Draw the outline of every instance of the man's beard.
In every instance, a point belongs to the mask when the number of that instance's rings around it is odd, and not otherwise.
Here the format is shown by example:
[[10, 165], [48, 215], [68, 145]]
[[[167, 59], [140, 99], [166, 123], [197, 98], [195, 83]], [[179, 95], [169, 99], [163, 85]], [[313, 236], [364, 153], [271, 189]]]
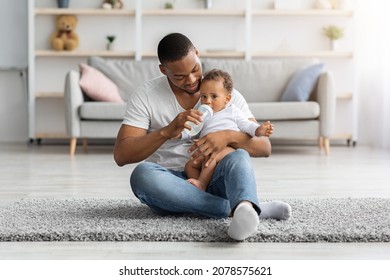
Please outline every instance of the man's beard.
[[189, 91], [185, 89], [187, 88], [183, 88], [183, 89], [187, 94], [192, 95], [199, 92], [200, 88], [200, 84], [201, 84], [198, 80], [198, 84], [195, 90], [193, 91]]

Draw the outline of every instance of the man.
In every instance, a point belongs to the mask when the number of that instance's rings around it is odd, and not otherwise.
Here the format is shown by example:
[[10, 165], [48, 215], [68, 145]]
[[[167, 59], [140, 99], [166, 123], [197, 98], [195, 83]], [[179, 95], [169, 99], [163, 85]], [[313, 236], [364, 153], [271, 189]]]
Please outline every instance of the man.
[[[213, 218], [222, 218], [233, 216], [228, 232], [229, 236], [236, 240], [242, 240], [253, 234], [257, 229], [259, 218], [267, 218], [288, 219], [291, 213], [291, 208], [288, 204], [278, 201], [259, 204], [257, 196], [255, 177], [249, 157], [268, 157], [271, 153], [271, 145], [267, 137], [251, 137], [241, 132], [227, 130], [211, 133], [200, 139], [195, 144], [178, 139], [183, 129], [188, 128], [187, 121], [201, 122], [201, 113], [194, 109], [200, 105], [200, 94], [199, 90], [202, 76], [202, 69], [197, 50], [187, 37], [179, 33], [173, 33], [163, 37], [158, 46], [159, 67], [163, 75], [146, 83], [130, 96], [122, 125], [118, 133], [114, 151], [114, 159], [119, 166], [142, 161], [134, 170], [130, 179], [131, 186], [135, 196], [157, 213], [162, 214], [174, 214], [191, 213]], [[183, 171], [190, 154], [195, 163], [207, 157], [206, 166], [228, 145], [237, 150], [224, 158], [217, 166], [206, 192], [202, 191], [186, 181], [187, 177]], [[234, 90], [231, 102], [243, 111], [252, 121], [256, 121], [250, 111], [247, 104], [241, 94]]]

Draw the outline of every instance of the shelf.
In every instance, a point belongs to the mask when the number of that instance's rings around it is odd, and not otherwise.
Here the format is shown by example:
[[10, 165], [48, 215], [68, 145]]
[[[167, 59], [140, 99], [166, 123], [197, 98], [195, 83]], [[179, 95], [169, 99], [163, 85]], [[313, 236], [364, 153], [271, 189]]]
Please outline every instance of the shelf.
[[[245, 53], [242, 51], [243, 52], [235, 51], [226, 51], [214, 52], [210, 52], [204, 51], [206, 52], [199, 51], [199, 55], [200, 57], [217, 58], [243, 58], [245, 57]], [[152, 58], [157, 57], [157, 54], [154, 52], [144, 52], [142, 55], [142, 57], [148, 58]]]
[[[292, 58], [307, 57], [330, 58], [352, 58], [353, 56], [352, 52], [330, 51], [318, 51], [296, 52], [286, 52], [279, 51], [275, 52], [253, 52], [252, 55], [253, 58]], [[243, 51], [199, 51], [199, 56], [201, 57], [220, 58], [218, 57], [233, 58], [245, 58], [245, 52]], [[144, 52], [141, 57], [155, 57], [158, 55], [154, 52]]]
[[301, 51], [303, 52], [295, 51], [276, 51], [274, 52], [270, 51], [268, 52], [253, 52], [252, 55], [253, 58], [266, 58], [281, 57], [285, 58], [290, 57], [292, 58], [297, 57], [308, 57], [329, 58], [350, 58], [354, 57], [352, 52], [342, 51]]
[[[245, 10], [217, 10], [209, 9], [211, 10], [203, 9], [147, 9], [142, 11], [142, 15], [149, 16], [245, 16]], [[66, 9], [46, 8], [37, 8], [35, 11], [35, 15], [59, 15], [64, 14], [85, 15], [110, 16], [114, 15], [135, 16], [135, 9], [117, 9], [107, 10], [98, 8], [94, 9], [74, 9], [70, 8]], [[353, 11], [333, 10], [284, 10], [265, 9], [261, 10], [254, 10], [250, 13], [254, 16], [328, 16], [351, 17], [353, 16]]]
[[85, 57], [92, 56], [113, 57], [134, 57], [136, 52], [132, 51], [113, 51], [85, 50], [65, 51], [43, 50], [36, 50], [35, 52], [35, 56], [38, 57]]
[[[142, 15], [149, 16], [215, 16], [245, 16], [245, 10], [223, 10], [191, 9], [147, 9], [142, 11]], [[284, 10], [265, 9], [261, 10], [254, 10], [250, 13], [255, 16], [328, 16], [351, 17], [353, 16], [353, 11], [333, 10]], [[59, 15], [64, 14], [87, 15], [114, 15], [135, 16], [135, 9], [118, 9], [108, 10], [96, 8], [97, 9], [74, 9], [70, 8], [66, 9], [46, 8], [39, 8], [35, 9], [35, 15]]]
[[244, 58], [245, 56], [245, 52], [233, 51], [221, 51], [217, 52], [209, 51], [204, 51], [206, 52], [201, 52], [199, 53], [200, 57], [219, 58]]
[[135, 10], [121, 9], [114, 9], [110, 10], [102, 9], [61, 9], [42, 8], [40, 9], [35, 9], [35, 15], [71, 15], [69, 14], [76, 15], [81, 15], [102, 16], [106, 15], [109, 16], [117, 16], [121, 15], [126, 16], [134, 16], [135, 14]]
[[146, 9], [148, 10], [143, 10], [142, 13], [145, 16], [245, 16], [245, 11], [243, 10], [218, 10], [196, 9]]
[[[103, 51], [85, 50], [65, 51], [43, 50], [35, 50], [35, 57], [85, 57], [92, 56], [115, 57], [135, 57], [135, 51]], [[308, 57], [331, 58], [353, 58], [353, 52], [341, 51], [307, 51], [303, 52], [283, 51], [276, 51], [274, 52], [270, 51], [268, 52], [253, 52], [252, 55], [253, 58], [261, 58], [284, 57]], [[244, 58], [246, 54], [242, 51], [207, 51], [199, 53], [203, 57], [221, 57]], [[141, 54], [144, 57], [155, 57], [158, 55], [154, 52], [145, 52]]]
[[35, 95], [36, 98], [62, 98], [64, 97], [64, 93], [62, 92], [36, 92]]
[[[217, 58], [244, 58], [245, 56], [245, 52], [241, 51], [223, 51], [215, 52], [199, 51], [199, 55], [200, 57]], [[155, 52], [149, 51], [151, 52], [144, 52], [142, 53], [142, 57], [147, 58], [153, 58], [157, 57], [157, 56], [156, 52]]]
[[318, 10], [314, 9], [310, 10], [279, 10], [266, 9], [262, 10], [254, 10], [250, 13], [254, 16], [315, 16], [333, 16], [346, 17], [350, 17], [354, 16], [352, 11], [334, 10]]

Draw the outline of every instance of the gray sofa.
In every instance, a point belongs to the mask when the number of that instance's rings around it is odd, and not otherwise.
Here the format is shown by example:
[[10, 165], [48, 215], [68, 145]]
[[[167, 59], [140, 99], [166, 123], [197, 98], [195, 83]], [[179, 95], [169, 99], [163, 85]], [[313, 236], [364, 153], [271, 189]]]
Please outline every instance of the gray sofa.
[[[335, 103], [336, 99], [332, 74], [326, 70], [321, 73], [308, 101], [300, 102], [281, 102], [281, 97], [288, 83], [296, 72], [304, 67], [318, 63], [317, 59], [304, 58], [300, 59], [260, 60], [247, 61], [238, 59], [202, 59], [203, 68], [204, 72], [213, 68], [219, 68], [229, 72], [233, 78], [235, 88], [241, 92], [246, 99], [255, 118], [259, 121], [270, 120], [275, 124], [275, 130], [271, 139], [318, 139], [320, 148], [324, 147], [325, 154], [329, 154], [329, 139], [332, 133], [335, 114]], [[80, 73], [72, 69], [66, 76], [65, 89], [65, 105], [67, 134], [70, 138], [70, 154], [72, 158], [75, 154], [77, 139], [82, 139], [86, 149], [88, 138], [115, 138], [121, 124], [125, 110], [126, 104], [93, 101], [89, 100], [82, 91], [79, 85]], [[89, 65], [101, 71], [117, 85], [121, 96], [124, 100], [144, 82], [161, 74], [156, 60], [145, 60], [141, 61], [110, 59], [105, 59], [98, 57], [91, 57], [87, 60]]]

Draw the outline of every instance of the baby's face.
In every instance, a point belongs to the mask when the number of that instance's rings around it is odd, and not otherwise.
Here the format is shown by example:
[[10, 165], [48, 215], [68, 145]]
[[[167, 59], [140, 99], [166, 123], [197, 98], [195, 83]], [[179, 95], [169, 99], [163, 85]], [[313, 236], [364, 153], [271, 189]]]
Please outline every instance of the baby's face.
[[228, 103], [229, 103], [231, 96], [231, 94], [224, 89], [222, 80], [215, 81], [213, 80], [208, 80], [206, 81], [202, 81], [200, 89], [201, 99], [201, 103], [209, 105], [213, 110], [213, 112], [217, 112], [225, 108]]

